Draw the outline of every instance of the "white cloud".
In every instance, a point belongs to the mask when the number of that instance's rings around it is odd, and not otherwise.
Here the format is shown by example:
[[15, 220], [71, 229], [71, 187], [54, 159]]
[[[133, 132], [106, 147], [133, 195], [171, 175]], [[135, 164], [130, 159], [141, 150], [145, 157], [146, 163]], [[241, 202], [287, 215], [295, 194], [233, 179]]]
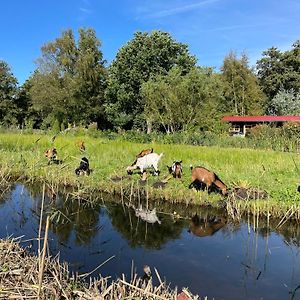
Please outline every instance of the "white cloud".
[[92, 10], [90, 9], [85, 8], [81, 7], [80, 6], [79, 10], [84, 13], [89, 14], [93, 13], [92, 12]]
[[138, 8], [138, 12], [141, 13], [140, 18], [152, 19], [165, 17], [179, 14], [185, 12], [197, 9], [204, 6], [217, 2], [221, 1], [219, 0], [205, 0], [195, 3], [187, 4], [183, 4], [164, 9], [162, 9], [152, 13], [144, 13], [147, 12], [146, 11], [145, 7], [141, 8], [142, 7]]

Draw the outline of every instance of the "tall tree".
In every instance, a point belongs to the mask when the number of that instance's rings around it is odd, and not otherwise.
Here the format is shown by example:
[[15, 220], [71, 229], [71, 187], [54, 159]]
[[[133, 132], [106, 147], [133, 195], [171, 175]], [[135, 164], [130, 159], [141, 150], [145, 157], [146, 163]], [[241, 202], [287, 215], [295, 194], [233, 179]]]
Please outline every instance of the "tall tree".
[[32, 87], [32, 76], [26, 80], [24, 84], [20, 87], [19, 96], [17, 102], [17, 106], [19, 110], [18, 119], [20, 125], [23, 126], [25, 125], [28, 128], [38, 128], [40, 127], [43, 120], [41, 115], [40, 112], [35, 109], [32, 104], [32, 100], [31, 98], [30, 91]]
[[0, 124], [5, 125], [10, 125], [14, 124], [15, 125], [18, 123], [17, 118], [18, 112], [16, 103], [18, 96], [17, 78], [13, 74], [8, 64], [4, 61], [0, 59]]
[[37, 61], [38, 67], [31, 80], [32, 85], [30, 92], [34, 109], [39, 110], [45, 121], [50, 124], [56, 120], [60, 123], [80, 123], [87, 124], [91, 122], [95, 122], [100, 123], [103, 113], [102, 105], [104, 101], [104, 93], [106, 78], [106, 73], [102, 53], [99, 48], [101, 44], [96, 37], [94, 30], [90, 29], [80, 29], [78, 44], [76, 44], [72, 30], [68, 30], [62, 33], [60, 37], [42, 47], [42, 56]]
[[220, 119], [220, 115], [225, 111], [225, 107], [222, 107], [223, 100], [222, 91], [222, 84], [219, 78], [208, 68], [193, 68], [187, 73], [183, 75], [179, 67], [175, 67], [169, 71], [167, 75], [159, 75], [150, 79], [150, 80], [142, 85], [141, 92], [145, 102], [145, 115], [155, 125], [163, 128], [168, 133], [180, 130], [188, 130], [195, 127], [200, 127], [206, 130], [211, 130]]
[[276, 94], [282, 89], [287, 90], [294, 90], [294, 92], [300, 91], [300, 39], [292, 45], [292, 49], [284, 52], [279, 51], [277, 48], [273, 47], [263, 52], [263, 58], [257, 61], [257, 73], [259, 80], [260, 84], [262, 87], [269, 100], [273, 99]]
[[100, 41], [96, 38], [94, 30], [90, 29], [79, 29], [78, 58], [75, 65], [76, 74], [75, 79], [75, 86], [76, 92], [75, 97], [77, 100], [77, 107], [80, 111], [83, 119], [92, 122], [97, 122], [99, 128], [104, 128], [106, 125], [106, 119], [104, 109], [104, 94], [107, 82], [107, 72], [104, 66], [103, 54], [99, 49], [100, 45]]
[[224, 88], [224, 93], [226, 100], [228, 111], [228, 113], [239, 115], [253, 115], [262, 114], [265, 109], [265, 104], [266, 98], [259, 85], [256, 77], [253, 71], [248, 67], [248, 57], [244, 54], [239, 58], [232, 52], [225, 57], [223, 65], [221, 69], [221, 76], [225, 85]]
[[132, 126], [143, 128], [145, 124], [145, 119], [143, 115], [144, 109], [144, 102], [140, 92], [141, 85], [149, 80], [152, 75], [165, 74], [174, 66], [179, 66], [183, 73], [188, 71], [195, 65], [196, 61], [195, 57], [189, 54], [187, 45], [175, 41], [168, 32], [154, 31], [150, 33], [138, 32], [134, 34], [134, 38], [121, 48], [118, 52], [116, 58], [112, 63], [109, 69], [109, 83], [107, 91], [107, 100], [106, 111], [110, 120], [115, 127], [119, 127], [127, 129], [132, 128]]

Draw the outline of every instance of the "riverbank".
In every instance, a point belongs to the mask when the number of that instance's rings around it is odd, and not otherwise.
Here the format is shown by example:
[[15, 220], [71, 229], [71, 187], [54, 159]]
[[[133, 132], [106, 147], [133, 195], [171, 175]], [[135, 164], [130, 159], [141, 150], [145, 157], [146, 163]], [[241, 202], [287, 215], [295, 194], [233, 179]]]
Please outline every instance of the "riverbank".
[[[108, 278], [101, 277], [89, 281], [89, 283], [83, 282], [84, 274], [78, 275], [70, 274], [67, 263], [61, 263], [58, 257], [52, 258], [46, 256], [43, 262], [43, 270], [41, 273], [41, 259], [37, 256], [31, 254], [20, 246], [20, 239], [8, 239], [4, 240], [0, 240], [0, 299], [87, 299], [123, 299], [128, 298], [151, 299], [199, 299], [199, 296], [193, 296], [186, 288], [180, 293], [183, 298], [180, 298], [176, 289], [171, 290], [165, 282], [161, 281], [160, 275], [155, 272], [160, 282], [160, 286], [154, 286], [151, 280], [144, 280], [133, 273], [129, 281], [124, 277], [112, 281]], [[42, 275], [42, 281], [38, 280]]]
[[[241, 149], [180, 145], [146, 144], [132, 143], [119, 140], [111, 140], [81, 136], [75, 136], [67, 133], [54, 136], [39, 134], [2, 134], [0, 136], [0, 177], [8, 181], [16, 181], [36, 183], [46, 182], [49, 187], [72, 187], [79, 197], [89, 197], [89, 195], [100, 191], [120, 195], [120, 201], [129, 201], [133, 198], [145, 197], [150, 201], [160, 200], [172, 203], [178, 203], [202, 205], [210, 205], [214, 207], [225, 206], [234, 217], [249, 213], [270, 218], [274, 217], [279, 218], [283, 217], [300, 220], [300, 194], [296, 191], [300, 180], [297, 170], [296, 165], [300, 166], [300, 154], [260, 150]], [[187, 189], [191, 179], [189, 164], [203, 166], [215, 172], [227, 185], [231, 190], [229, 200], [217, 194]], [[137, 173], [131, 176], [127, 176], [126, 167], [132, 164], [137, 153], [146, 148], [153, 148], [156, 153], [165, 153], [159, 164], [161, 172], [159, 177], [150, 176], [146, 182], [140, 182], [140, 177]], [[183, 176], [181, 180], [169, 178], [167, 165], [171, 165], [174, 160], [183, 160]], [[93, 173], [89, 176], [76, 176], [74, 170], [79, 166], [80, 160], [83, 156], [88, 157]], [[239, 198], [233, 191], [237, 187], [248, 190], [253, 189], [266, 192], [267, 197], [260, 200], [258, 196]], [[48, 165], [47, 159], [44, 155], [45, 150], [55, 146], [58, 152], [58, 158], [64, 162], [58, 165], [54, 164]], [[152, 186], [158, 181], [168, 181], [161, 189]], [[85, 143], [86, 148], [84, 152], [80, 151], [78, 144], [82, 139]]]

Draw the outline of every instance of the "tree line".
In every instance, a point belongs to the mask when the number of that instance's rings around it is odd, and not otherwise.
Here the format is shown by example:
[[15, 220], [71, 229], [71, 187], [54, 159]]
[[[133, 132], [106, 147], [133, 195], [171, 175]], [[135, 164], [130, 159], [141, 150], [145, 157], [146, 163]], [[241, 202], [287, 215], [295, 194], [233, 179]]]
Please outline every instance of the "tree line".
[[227, 55], [219, 72], [210, 67], [197, 66], [197, 59], [189, 52], [188, 45], [177, 41], [168, 33], [160, 31], [146, 32], [136, 32], [131, 40], [120, 48], [111, 64], [108, 67], [101, 50], [101, 43], [93, 29], [79, 29], [77, 41], [72, 30], [66, 30], [57, 38], [41, 47], [41, 55], [36, 61], [36, 69], [23, 85], [19, 86], [7, 62], [0, 60], [0, 125], [6, 127], [12, 126], [43, 129], [54, 128], [61, 130], [68, 127], [94, 124], [99, 129], [129, 130], [134, 129], [146, 132], [157, 131], [169, 133], [180, 131], [199, 130], [220, 131], [220, 120], [223, 115], [291, 115], [300, 114], [300, 40], [296, 41], [288, 51], [281, 51], [274, 47], [264, 51], [255, 68], [251, 68], [246, 54], [237, 55], [234, 51]]

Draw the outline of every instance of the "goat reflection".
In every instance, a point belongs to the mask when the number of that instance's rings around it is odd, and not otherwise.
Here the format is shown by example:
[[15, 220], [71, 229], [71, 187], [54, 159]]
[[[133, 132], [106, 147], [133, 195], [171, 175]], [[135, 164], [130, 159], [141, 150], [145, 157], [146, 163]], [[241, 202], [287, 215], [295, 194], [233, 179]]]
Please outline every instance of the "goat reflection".
[[188, 232], [191, 233], [196, 236], [200, 237], [211, 236], [214, 234], [226, 224], [226, 220], [223, 218], [212, 217], [207, 219], [200, 218], [197, 214], [192, 217], [190, 225]]

